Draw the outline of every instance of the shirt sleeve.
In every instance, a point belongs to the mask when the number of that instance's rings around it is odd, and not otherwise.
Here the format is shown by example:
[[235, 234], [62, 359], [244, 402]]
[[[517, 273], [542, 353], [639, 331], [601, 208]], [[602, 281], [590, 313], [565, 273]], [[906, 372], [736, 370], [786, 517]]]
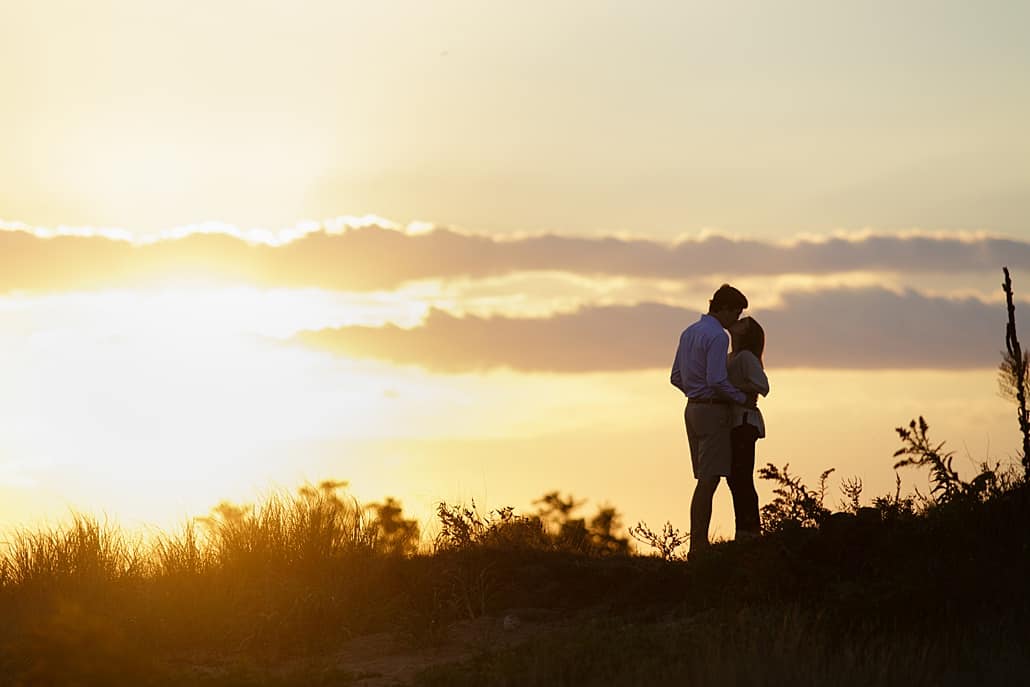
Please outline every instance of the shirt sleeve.
[[686, 393], [683, 384], [682, 375], [679, 366], [679, 350], [674, 359], [671, 371], [670, 380], [671, 384], [681, 391]]
[[707, 351], [706, 378], [706, 385], [715, 391], [717, 395], [741, 404], [746, 403], [746, 396], [729, 382], [727, 372], [727, 351], [729, 340], [728, 336], [725, 332], [721, 331], [712, 338]]
[[747, 355], [745, 359], [747, 366], [747, 376], [748, 380], [752, 385], [756, 392], [764, 396], [768, 396], [770, 389], [768, 378], [761, 364], [755, 356], [751, 355]]

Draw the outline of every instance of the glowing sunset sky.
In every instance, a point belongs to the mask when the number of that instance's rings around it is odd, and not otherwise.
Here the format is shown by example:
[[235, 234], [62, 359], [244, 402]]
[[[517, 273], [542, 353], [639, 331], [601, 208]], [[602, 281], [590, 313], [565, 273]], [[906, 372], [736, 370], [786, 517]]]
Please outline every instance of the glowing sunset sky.
[[[0, 526], [62, 516], [71, 507], [163, 526], [228, 499], [251, 500], [259, 489], [327, 478], [347, 478], [363, 500], [395, 496], [423, 517], [440, 498], [521, 507], [554, 488], [618, 506], [628, 522], [688, 524], [690, 474], [679, 393], [667, 381], [677, 338], [724, 280], [742, 288], [768, 334], [768, 438], [758, 444], [758, 461], [788, 462], [811, 482], [824, 467], [865, 479], [868, 498], [893, 488], [894, 427], [924, 413], [934, 436], [956, 450], [959, 472], [986, 458], [1006, 461], [1017, 449], [1014, 409], [997, 395], [994, 370], [1005, 342], [1001, 265], [1012, 269], [1024, 342], [1030, 342], [1030, 149], [1030, 9], [1025, 3], [607, 2], [97, 2], [5, 3], [0, 11], [0, 301]], [[716, 496], [715, 535], [733, 535], [726, 487]], [[924, 487], [925, 475], [902, 473], [908, 487]]]

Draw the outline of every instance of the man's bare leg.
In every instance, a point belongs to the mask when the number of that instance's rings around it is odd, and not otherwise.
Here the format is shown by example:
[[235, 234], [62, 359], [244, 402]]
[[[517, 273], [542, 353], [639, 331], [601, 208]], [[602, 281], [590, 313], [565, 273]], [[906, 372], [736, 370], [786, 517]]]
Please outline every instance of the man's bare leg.
[[708, 535], [712, 511], [713, 497], [719, 483], [720, 476], [698, 478], [691, 504], [690, 551], [695, 552], [703, 549], [709, 545]]

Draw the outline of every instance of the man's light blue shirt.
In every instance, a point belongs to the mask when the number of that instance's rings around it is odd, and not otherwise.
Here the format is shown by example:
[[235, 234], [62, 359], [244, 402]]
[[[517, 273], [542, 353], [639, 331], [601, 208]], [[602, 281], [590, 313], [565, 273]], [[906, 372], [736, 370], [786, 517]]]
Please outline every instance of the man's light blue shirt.
[[711, 315], [703, 314], [699, 321], [690, 326], [682, 332], [671, 373], [671, 381], [690, 399], [704, 399], [721, 398], [741, 404], [746, 403], [746, 395], [728, 382], [727, 369], [727, 354], [729, 338], [719, 321]]

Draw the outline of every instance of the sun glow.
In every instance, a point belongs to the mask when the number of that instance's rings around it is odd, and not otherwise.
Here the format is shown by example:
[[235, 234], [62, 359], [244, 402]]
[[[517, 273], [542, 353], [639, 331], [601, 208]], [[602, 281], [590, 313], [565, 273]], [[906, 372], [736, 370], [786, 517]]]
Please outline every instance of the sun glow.
[[[272, 482], [295, 484], [306, 467], [304, 457], [290, 455], [290, 445], [342, 437], [365, 437], [387, 431], [381, 421], [397, 384], [396, 373], [282, 344], [276, 337], [289, 336], [303, 321], [342, 307], [330, 299], [308, 299], [309, 311], [296, 307], [297, 297], [252, 289], [208, 290], [186, 278], [153, 291], [119, 291], [4, 300], [4, 374], [9, 390], [0, 403], [10, 429], [0, 440], [3, 487], [45, 486], [67, 494], [71, 504], [173, 517], [203, 511], [220, 500]], [[360, 466], [339, 466], [352, 479], [360, 479]], [[374, 316], [356, 307], [349, 317], [359, 321]]]

